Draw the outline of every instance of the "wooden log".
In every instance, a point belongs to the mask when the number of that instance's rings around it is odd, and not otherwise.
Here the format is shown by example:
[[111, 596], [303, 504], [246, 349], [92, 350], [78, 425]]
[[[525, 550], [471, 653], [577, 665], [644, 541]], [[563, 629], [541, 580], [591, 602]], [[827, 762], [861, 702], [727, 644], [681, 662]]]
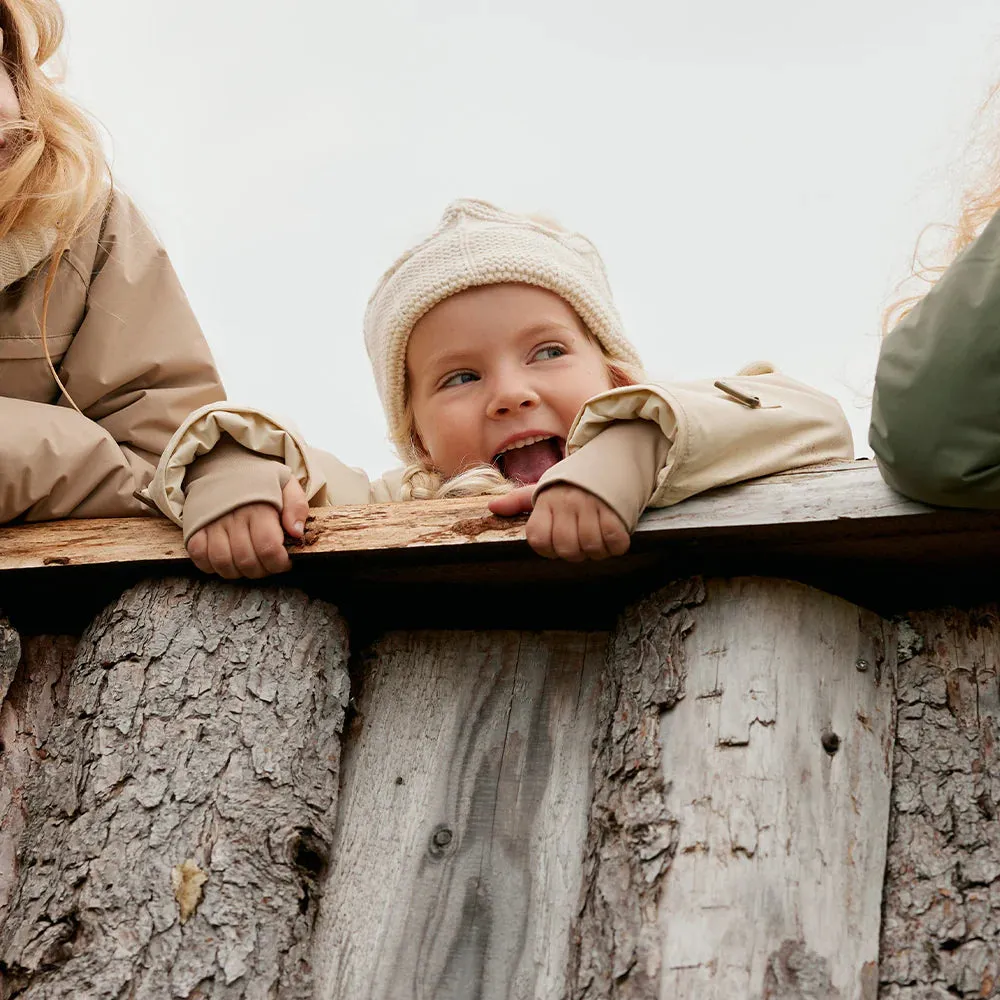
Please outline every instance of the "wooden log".
[[[1000, 523], [997, 512], [935, 509], [896, 494], [881, 479], [874, 462], [862, 460], [841, 465], [813, 467], [714, 490], [668, 508], [646, 511], [637, 530], [637, 537], [648, 543], [683, 537], [708, 540], [716, 536], [751, 536], [777, 527], [800, 542], [842, 540], [847, 536], [910, 539], [937, 534], [973, 533], [986, 541]], [[488, 545], [524, 546], [524, 518], [497, 518], [488, 514], [484, 497], [314, 509], [306, 545], [290, 549], [297, 561], [331, 553], [368, 553], [419, 549], [439, 558], [459, 550]], [[0, 527], [0, 571], [36, 568], [57, 572], [65, 567], [142, 563], [163, 568], [189, 562], [178, 529], [161, 517], [57, 522]]]
[[47, 743], [50, 729], [62, 716], [67, 702], [70, 667], [79, 641], [73, 636], [27, 636], [22, 641], [13, 629], [0, 624], [0, 924], [7, 918], [7, 904], [19, 873], [17, 858], [18, 846], [29, 815], [28, 790], [33, 782], [36, 769], [48, 755]]
[[1000, 997], [1000, 676], [1000, 606], [990, 605], [967, 611], [948, 609], [915, 613], [901, 626], [898, 731], [881, 960], [882, 997], [894, 1000]]
[[872, 1000], [877, 987], [877, 948], [890, 788], [893, 690], [891, 632], [880, 619], [832, 596], [781, 580], [710, 581], [704, 600], [692, 583], [671, 587], [628, 610], [611, 644], [594, 771], [595, 786], [569, 995], [578, 1000], [603, 998], [703, 1000], [742, 998]]
[[563, 1000], [570, 925], [580, 887], [580, 860], [586, 827], [590, 746], [605, 635], [575, 633], [455, 632], [391, 634], [378, 643], [367, 662], [356, 725], [345, 750], [343, 792], [331, 866], [315, 941], [318, 998], [520, 998]]
[[332, 838], [339, 762], [339, 738], [349, 691], [346, 632], [335, 610], [298, 592], [164, 579], [138, 586], [105, 611], [84, 635], [72, 666], [66, 712], [47, 735], [46, 756], [29, 791], [31, 811], [21, 843], [20, 874], [0, 932], [4, 997], [43, 998], [306, 998], [313, 992], [308, 950], [316, 908], [316, 890]]
[[635, 1000], [750, 997], [873, 1000], [889, 797], [892, 726], [892, 630], [878, 617], [828, 595], [780, 580], [690, 581], [669, 586], [633, 607], [620, 619], [598, 680], [597, 640], [572, 633], [399, 633], [378, 643], [366, 665], [358, 719], [345, 750], [344, 791], [315, 947], [318, 997], [411, 1000], [421, 997], [491, 1000]]

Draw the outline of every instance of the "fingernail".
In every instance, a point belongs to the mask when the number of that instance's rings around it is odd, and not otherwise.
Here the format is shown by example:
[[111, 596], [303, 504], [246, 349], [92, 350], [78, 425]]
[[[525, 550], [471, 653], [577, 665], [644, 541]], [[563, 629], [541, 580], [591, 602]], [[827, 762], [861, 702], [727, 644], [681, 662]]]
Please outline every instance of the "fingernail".
[[304, 534], [304, 523], [301, 521], [295, 521], [293, 528], [295, 533], [299, 535]]

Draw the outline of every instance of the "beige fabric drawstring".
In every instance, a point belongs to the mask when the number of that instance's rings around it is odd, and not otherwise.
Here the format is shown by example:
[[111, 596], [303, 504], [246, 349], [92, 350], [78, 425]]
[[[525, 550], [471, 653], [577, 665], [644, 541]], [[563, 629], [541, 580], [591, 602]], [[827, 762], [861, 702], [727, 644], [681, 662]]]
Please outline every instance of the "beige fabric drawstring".
[[58, 234], [54, 228], [39, 231], [10, 233], [0, 241], [0, 291], [4, 290], [27, 275], [51, 255], [44, 291], [40, 328], [42, 345], [46, 361], [55, 383], [72, 408], [83, 415], [58, 374], [51, 356], [47, 339], [47, 322], [49, 302], [58, 271], [58, 265], [66, 248], [61, 247], [53, 253]]

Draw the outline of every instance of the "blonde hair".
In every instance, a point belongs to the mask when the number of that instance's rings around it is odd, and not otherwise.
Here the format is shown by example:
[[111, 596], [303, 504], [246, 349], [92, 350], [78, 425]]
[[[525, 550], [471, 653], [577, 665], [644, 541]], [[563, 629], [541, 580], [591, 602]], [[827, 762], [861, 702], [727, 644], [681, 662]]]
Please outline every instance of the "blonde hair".
[[[925, 227], [918, 237], [910, 263], [910, 272], [894, 289], [895, 299], [884, 310], [881, 324], [883, 337], [903, 320], [926, 295], [956, 258], [973, 243], [1000, 208], [1000, 82], [991, 89], [976, 115], [972, 137], [967, 145], [964, 160], [972, 165], [973, 179], [965, 188], [960, 199], [958, 220], [952, 224], [932, 224]], [[933, 246], [927, 248], [930, 237], [936, 238]]]
[[59, 262], [75, 236], [107, 202], [110, 172], [96, 128], [90, 118], [58, 89], [57, 82], [42, 69], [57, 52], [64, 37], [64, 17], [57, 0], [0, 0], [0, 27], [4, 34], [2, 59], [15, 87], [22, 116], [2, 127], [12, 158], [0, 172], [0, 240], [15, 231], [54, 231], [55, 235], [44, 292], [40, 326], [46, 358], [56, 383], [72, 405], [78, 409], [61, 382], [50, 357], [47, 341], [47, 313]]
[[[419, 500], [505, 494], [518, 487], [516, 483], [508, 479], [494, 466], [482, 464], [465, 469], [452, 477], [446, 478], [434, 468], [417, 432], [411, 400], [407, 399], [405, 406], [405, 438], [395, 443], [406, 465], [402, 477], [401, 494], [402, 500]], [[647, 379], [640, 366], [617, 360], [613, 361], [605, 356], [612, 389], [640, 384]]]

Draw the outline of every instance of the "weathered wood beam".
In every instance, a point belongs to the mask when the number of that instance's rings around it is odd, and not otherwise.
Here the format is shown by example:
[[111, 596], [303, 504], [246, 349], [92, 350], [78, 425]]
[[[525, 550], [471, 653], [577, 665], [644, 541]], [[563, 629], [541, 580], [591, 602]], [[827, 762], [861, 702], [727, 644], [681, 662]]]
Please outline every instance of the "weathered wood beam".
[[[913, 545], [916, 538], [939, 534], [992, 535], [1000, 524], [1000, 513], [934, 509], [904, 498], [884, 484], [873, 462], [864, 460], [835, 466], [819, 467], [757, 480], [696, 496], [674, 507], [646, 512], [639, 526], [636, 545], [642, 547], [677, 539], [706, 540], [730, 536], [745, 541], [758, 537], [805, 545], [827, 545], [848, 535], [856, 539], [898, 539], [898, 546]], [[484, 498], [316, 509], [305, 545], [292, 549], [296, 562], [332, 554], [387, 553], [400, 550], [424, 550], [428, 562], [439, 561], [460, 550], [490, 544], [533, 558], [524, 545], [524, 518], [504, 519], [489, 516]], [[0, 571], [139, 563], [162, 567], [188, 561], [178, 529], [163, 519], [134, 518], [25, 524], [0, 528]]]
[[444, 631], [388, 634], [366, 658], [356, 725], [348, 735], [337, 829], [313, 947], [317, 1000], [410, 1000], [419, 996], [441, 1000], [564, 1000], [567, 955], [581, 884], [580, 864], [587, 825], [590, 745], [594, 732], [598, 682], [604, 658], [605, 634]]

